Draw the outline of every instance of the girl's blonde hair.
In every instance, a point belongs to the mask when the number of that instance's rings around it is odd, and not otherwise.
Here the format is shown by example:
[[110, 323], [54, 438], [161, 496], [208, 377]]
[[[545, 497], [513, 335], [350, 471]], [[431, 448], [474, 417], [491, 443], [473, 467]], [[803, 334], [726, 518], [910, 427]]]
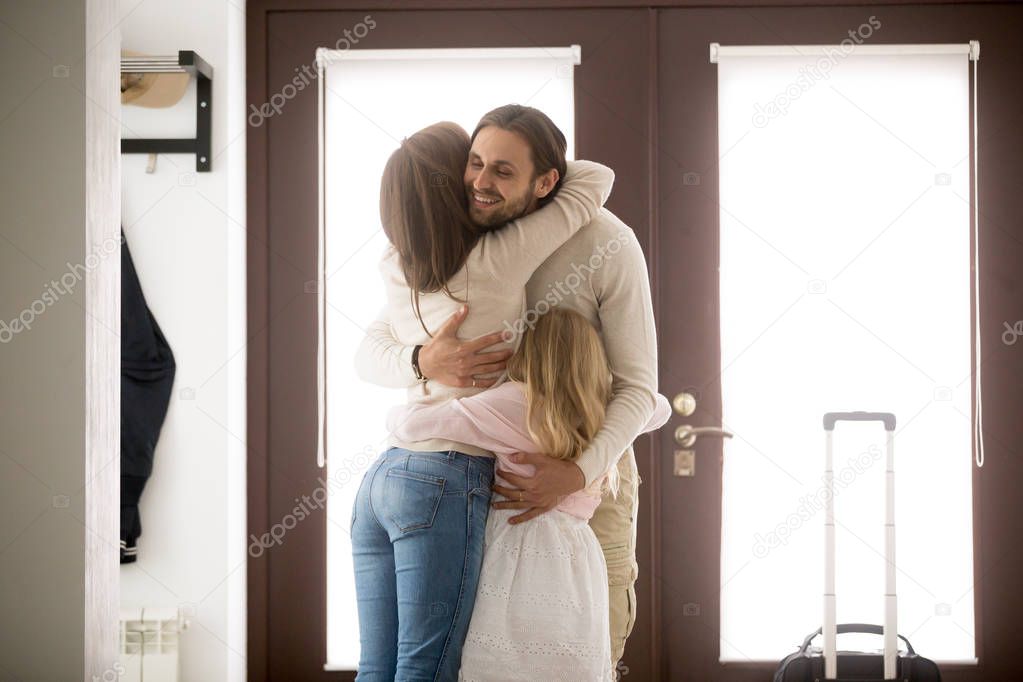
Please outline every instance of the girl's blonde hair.
[[611, 375], [603, 344], [594, 328], [587, 319], [577, 312], [560, 308], [552, 308], [538, 318], [533, 326], [527, 329], [515, 354], [509, 359], [507, 367], [509, 379], [524, 383], [527, 403], [527, 424], [530, 435], [544, 453], [555, 458], [572, 461], [578, 457], [600, 429], [611, 393]]

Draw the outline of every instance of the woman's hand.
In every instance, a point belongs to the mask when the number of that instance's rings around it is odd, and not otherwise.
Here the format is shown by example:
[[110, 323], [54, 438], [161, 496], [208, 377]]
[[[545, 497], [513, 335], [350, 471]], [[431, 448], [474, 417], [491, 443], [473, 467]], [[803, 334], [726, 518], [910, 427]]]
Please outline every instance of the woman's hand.
[[447, 320], [437, 333], [420, 351], [418, 360], [421, 372], [427, 378], [448, 386], [486, 388], [492, 386], [505, 368], [508, 359], [513, 352], [509, 349], [487, 352], [482, 350], [501, 342], [503, 332], [496, 332], [468, 341], [457, 338], [457, 332], [468, 313], [468, 306], [464, 305]]
[[509, 488], [494, 484], [491, 489], [509, 499], [502, 501], [494, 502], [492, 506], [496, 509], [526, 509], [526, 512], [510, 518], [508, 522], [514, 524], [530, 520], [555, 508], [565, 497], [585, 488], [585, 474], [574, 462], [555, 459], [544, 454], [532, 453], [516, 453], [509, 456], [512, 462], [535, 465], [535, 472], [533, 476], [522, 476], [502, 471], [500, 475], [515, 488]]

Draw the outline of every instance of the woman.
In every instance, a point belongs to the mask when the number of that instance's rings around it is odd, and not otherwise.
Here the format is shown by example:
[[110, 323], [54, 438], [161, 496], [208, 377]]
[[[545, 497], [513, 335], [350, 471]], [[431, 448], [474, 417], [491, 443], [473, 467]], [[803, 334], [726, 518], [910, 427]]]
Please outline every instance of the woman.
[[[455, 680], [476, 592], [494, 471], [493, 452], [474, 445], [443, 439], [409, 442], [392, 437], [387, 450], [369, 468], [357, 494], [352, 521], [352, 542], [362, 650], [358, 678], [363, 682], [379, 680]], [[553, 201], [500, 229], [480, 234], [469, 218], [463, 178], [471, 145], [465, 131], [453, 123], [437, 123], [407, 138], [387, 162], [381, 184], [381, 222], [391, 244], [380, 265], [386, 288], [388, 310], [395, 337], [408, 346], [422, 345], [461, 304], [472, 302], [461, 332], [470, 337], [493, 331], [522, 316], [526, 307], [525, 284], [536, 268], [556, 249], [596, 216], [611, 190], [614, 175], [608, 168], [591, 162], [572, 162]], [[453, 388], [425, 380], [408, 391], [408, 403], [439, 403], [478, 392], [473, 388]], [[534, 189], [539, 196], [554, 189], [549, 173], [536, 177]]]
[[[607, 681], [613, 679], [608, 631], [607, 573], [599, 541], [588, 523], [601, 498], [607, 474], [589, 488], [570, 495], [551, 512], [516, 525], [506, 522], [517, 510], [493, 510], [486, 525], [484, 557], [476, 602], [464, 648], [459, 681], [528, 682], [539, 680]], [[503, 471], [530, 476], [533, 466], [511, 462], [507, 456], [517, 452], [543, 453], [559, 459], [576, 460], [601, 426], [611, 390], [611, 377], [603, 346], [593, 326], [579, 313], [556, 307], [538, 318], [508, 363], [508, 381], [479, 394], [437, 405], [395, 407], [389, 415], [388, 427], [404, 438], [452, 437], [495, 451], [499, 477]], [[660, 428], [670, 416], [669, 401], [658, 393], [658, 407], [644, 430]]]

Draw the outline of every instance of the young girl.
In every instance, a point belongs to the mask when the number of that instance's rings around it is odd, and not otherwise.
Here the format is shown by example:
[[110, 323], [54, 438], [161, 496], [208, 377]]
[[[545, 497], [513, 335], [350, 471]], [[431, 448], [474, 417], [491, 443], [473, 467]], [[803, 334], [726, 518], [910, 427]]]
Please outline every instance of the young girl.
[[[588, 523], [608, 483], [607, 474], [590, 487], [567, 497], [552, 511], [520, 524], [507, 523], [518, 510], [492, 510], [487, 521], [483, 563], [475, 605], [463, 651], [459, 680], [495, 682], [526, 680], [613, 680], [608, 632], [608, 593], [606, 568], [600, 545]], [[533, 466], [511, 462], [508, 456], [516, 452], [544, 453], [567, 461], [576, 459], [600, 428], [611, 389], [611, 375], [601, 340], [593, 326], [580, 313], [554, 307], [527, 330], [507, 366], [508, 380], [482, 393], [437, 405], [402, 406], [390, 410], [387, 427], [399, 437], [413, 440], [435, 437], [451, 438], [491, 450], [497, 455], [496, 480], [501, 483], [501, 472], [532, 476]], [[671, 414], [667, 399], [658, 393], [658, 406], [644, 431], [661, 427]]]

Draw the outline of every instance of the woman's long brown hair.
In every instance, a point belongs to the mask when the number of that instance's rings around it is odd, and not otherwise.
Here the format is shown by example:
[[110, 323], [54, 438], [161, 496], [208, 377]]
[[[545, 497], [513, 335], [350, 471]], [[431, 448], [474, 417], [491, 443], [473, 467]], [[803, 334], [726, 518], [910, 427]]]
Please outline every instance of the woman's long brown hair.
[[442, 291], [454, 298], [447, 283], [463, 266], [479, 235], [468, 214], [466, 190], [463, 180], [470, 147], [469, 137], [464, 129], [452, 122], [441, 122], [423, 129], [404, 140], [399, 148], [392, 153], [383, 172], [380, 194], [380, 213], [383, 230], [397, 252], [405, 279], [409, 287], [413, 310], [427, 334], [433, 336], [421, 318], [419, 294]]

